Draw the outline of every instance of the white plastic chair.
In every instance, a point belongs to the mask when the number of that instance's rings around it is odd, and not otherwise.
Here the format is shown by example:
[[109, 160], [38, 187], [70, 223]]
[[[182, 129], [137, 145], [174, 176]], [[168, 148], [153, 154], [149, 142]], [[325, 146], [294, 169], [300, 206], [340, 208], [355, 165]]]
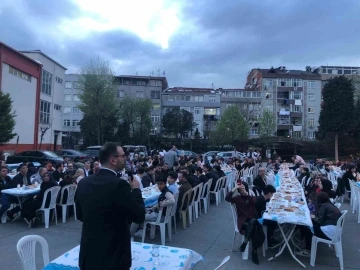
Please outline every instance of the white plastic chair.
[[342, 204], [340, 203], [336, 203], [334, 204], [339, 210]]
[[[345, 196], [346, 194], [348, 198], [349, 199], [351, 204], [352, 204], [352, 201], [350, 197], [351, 190], [347, 190], [345, 187], [345, 194], [342, 195], [341, 198], [343, 204]], [[353, 180], [349, 179], [348, 179], [350, 186], [351, 189], [351, 181]]]
[[193, 188], [191, 194], [189, 198], [189, 203], [187, 213], [188, 211], [188, 217], [189, 225], [191, 225], [193, 220], [194, 214], [194, 203], [197, 191], [198, 191], [198, 186], [197, 186]]
[[339, 259], [340, 263], [340, 269], [342, 270], [344, 269], [343, 262], [342, 241], [342, 236], [343, 228], [345, 220], [345, 216], [347, 212], [347, 210], [343, 210], [345, 211], [341, 211], [342, 215], [337, 222], [336, 229], [336, 231], [333, 239], [332, 240], [328, 240], [324, 239], [314, 236], [312, 236], [312, 240], [311, 253], [310, 264], [311, 266], [315, 266], [316, 254], [317, 248], [317, 244], [322, 242], [323, 243], [330, 245], [334, 245], [335, 249], [336, 255]]
[[179, 194], [180, 193], [176, 193], [174, 196], [175, 202], [174, 206], [172, 208], [170, 222], [168, 224], [168, 231], [169, 229], [172, 234], [172, 223], [174, 223], [174, 231], [176, 234], [177, 230], [176, 225], [177, 227], [176, 220], [176, 211], [178, 202]]
[[[244, 236], [240, 234], [239, 229], [238, 231], [237, 220], [237, 212], [235, 204], [230, 203], [231, 208], [232, 212], [233, 219], [234, 225], [234, 233], [232, 247], [232, 251], [234, 251], [234, 246], [237, 234], [241, 235], [240, 236], [240, 241], [243, 242], [244, 240]], [[249, 243], [248, 243], [245, 250], [242, 254], [242, 259], [244, 260], [248, 260], [249, 250]]]
[[196, 219], [198, 218], [201, 213], [200, 202], [201, 204], [201, 198], [203, 187], [204, 186], [203, 183], [201, 183], [195, 187], [194, 190], [194, 196], [196, 196], [193, 202], [193, 212]]
[[[170, 223], [171, 225], [171, 217], [172, 209], [175, 205], [171, 205], [166, 207], [166, 215], [164, 216], [162, 215], [163, 211], [164, 210], [160, 210], [158, 214], [158, 217], [156, 221], [145, 221], [144, 223], [144, 227], [142, 237], [142, 242], [143, 244], [145, 239], [146, 233], [146, 228], [147, 224], [151, 224], [151, 228], [150, 237], [153, 238], [155, 237], [155, 226], [159, 226], [160, 228], [161, 238], [161, 242], [164, 247], [165, 245], [165, 236], [166, 224]], [[168, 234], [170, 242], [171, 242], [171, 230], [168, 229]]]
[[216, 201], [216, 206], [218, 206], [221, 200], [221, 190], [222, 178], [218, 179], [215, 185], [215, 187], [213, 191], [210, 191], [210, 194], [214, 194]]
[[179, 210], [182, 219], [183, 225], [183, 229], [185, 230], [187, 226], [187, 214], [189, 206], [190, 197], [192, 193], [192, 189], [189, 189], [189, 190], [185, 192], [182, 198], [181, 204]]
[[[43, 211], [44, 213], [45, 228], [49, 228], [50, 210], [54, 209], [54, 215], [56, 223], [57, 226], [57, 220], [56, 203], [57, 197], [59, 192], [61, 188], [60, 186], [54, 186], [56, 187], [49, 188], [49, 189], [45, 191], [43, 200], [41, 208], [36, 211]], [[49, 192], [51, 197], [49, 206], [46, 209], [45, 207], [46, 201]]]
[[23, 237], [18, 241], [17, 246], [17, 251], [21, 261], [22, 269], [25, 270], [36, 270], [36, 261], [35, 254], [36, 244], [37, 242], [41, 245], [43, 257], [44, 267], [49, 264], [49, 249], [47, 241], [42, 237], [38, 235], [28, 235]]
[[228, 187], [231, 175], [227, 175], [229, 176], [225, 176], [223, 180], [223, 182], [221, 186], [221, 188], [223, 195], [222, 193], [222, 198], [225, 200], [226, 195], [229, 190], [228, 191]]
[[[74, 200], [76, 190], [77, 186], [76, 184], [73, 184], [65, 186], [61, 190], [60, 203], [56, 204], [62, 207], [62, 223], [66, 223], [67, 211], [68, 206], [73, 206], [74, 212], [74, 216], [75, 220], [77, 220], [76, 211], [76, 206]], [[65, 191], [66, 189], [68, 194], [66, 203], [62, 204]]]
[[[212, 179], [209, 179], [203, 186], [201, 197], [202, 198], [200, 198], [203, 203], [204, 209], [204, 213], [208, 213], [207, 212], [209, 208], [210, 202], [210, 188], [212, 183]], [[200, 206], [200, 213], [201, 211], [201, 204], [200, 202], [199, 208]]]
[[215, 270], [224, 270], [226, 269], [226, 265], [229, 260], [230, 260], [230, 256], [228, 256], [224, 258], [219, 266], [218, 267], [217, 266]]

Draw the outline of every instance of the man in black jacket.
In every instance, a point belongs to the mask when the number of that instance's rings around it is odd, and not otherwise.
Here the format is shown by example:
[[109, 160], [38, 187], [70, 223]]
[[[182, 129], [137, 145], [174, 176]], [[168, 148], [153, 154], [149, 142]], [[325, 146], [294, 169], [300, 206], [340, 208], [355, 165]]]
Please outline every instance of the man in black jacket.
[[98, 173], [87, 177], [85, 181], [80, 181], [75, 196], [79, 220], [83, 221], [82, 235], [80, 247], [79, 262], [79, 268], [82, 270], [111, 270], [116, 269], [121, 270], [130, 269], [132, 260], [131, 253], [130, 231], [129, 228], [130, 221], [141, 224], [144, 220], [145, 216], [145, 209], [139, 182], [134, 180], [129, 183], [117, 177], [115, 172], [124, 170], [126, 160], [125, 154], [122, 148], [115, 143], [107, 143], [100, 149], [99, 156], [102, 167]]
[[4, 167], [0, 167], [0, 205], [1, 203], [0, 212], [0, 222], [2, 216], [10, 207], [11, 203], [16, 202], [16, 197], [6, 194], [2, 194], [1, 191], [4, 190], [8, 189], [13, 188], [13, 186], [12, 179], [7, 175], [8, 173], [8, 168], [3, 166]]

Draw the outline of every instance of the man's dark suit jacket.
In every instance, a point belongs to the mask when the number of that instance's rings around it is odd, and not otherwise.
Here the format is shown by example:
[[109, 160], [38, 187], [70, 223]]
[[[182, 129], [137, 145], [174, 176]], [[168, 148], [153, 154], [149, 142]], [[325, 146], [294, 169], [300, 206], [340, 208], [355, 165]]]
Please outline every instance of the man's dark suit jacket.
[[79, 220], [83, 222], [79, 259], [79, 268], [82, 270], [128, 270], [131, 266], [132, 259], [129, 224], [129, 220], [139, 224], [143, 222], [145, 218], [145, 209], [140, 188], [131, 190], [128, 182], [119, 178], [110, 170], [104, 169], [100, 169], [98, 174], [94, 174], [83, 179], [79, 182], [75, 196], [77, 209], [77, 213]]

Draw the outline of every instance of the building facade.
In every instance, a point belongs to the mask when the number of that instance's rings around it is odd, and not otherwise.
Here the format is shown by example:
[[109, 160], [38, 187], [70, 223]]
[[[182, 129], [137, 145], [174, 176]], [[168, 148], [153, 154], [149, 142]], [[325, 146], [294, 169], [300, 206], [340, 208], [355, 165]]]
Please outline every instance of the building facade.
[[23, 54], [42, 64], [41, 79], [39, 115], [40, 114], [39, 120], [38, 139], [39, 148], [46, 150], [55, 151], [61, 147], [62, 138], [63, 120], [62, 114], [64, 97], [64, 90], [65, 74], [66, 68], [39, 50], [32, 50], [28, 51], [22, 51]]
[[236, 106], [241, 112], [243, 116], [244, 114], [245, 120], [249, 123], [250, 131], [249, 135], [251, 139], [252, 138], [257, 137], [259, 133], [259, 128], [258, 121], [261, 115], [262, 111], [262, 100], [261, 98], [262, 92], [258, 90], [244, 89], [223, 89], [221, 88], [217, 90], [221, 93], [221, 114], [230, 106]]
[[181, 134], [185, 137], [189, 137], [194, 134], [195, 130], [197, 128], [202, 138], [208, 138], [211, 132], [215, 130], [217, 121], [220, 119], [220, 113], [221, 103], [220, 92], [211, 88], [197, 88], [176, 87], [165, 89], [162, 95], [162, 116], [166, 113], [169, 108], [174, 107], [179, 107], [192, 113], [194, 117], [194, 122], [197, 124], [192, 133]]
[[274, 114], [276, 126], [276, 133], [273, 135], [314, 139], [318, 125], [318, 121], [321, 108], [321, 90], [322, 88], [321, 77], [316, 71], [288, 70], [283, 66], [278, 68], [262, 69], [254, 69], [249, 72], [246, 85], [247, 89], [261, 91], [261, 106], [262, 110], [267, 109]]
[[161, 103], [163, 91], [168, 88], [168, 83], [166, 77], [139, 76], [120, 75], [115, 77], [115, 83], [118, 88], [117, 96], [120, 100], [126, 96], [134, 98], [147, 98], [151, 99], [153, 106], [151, 110], [151, 118], [153, 129], [152, 127], [151, 133], [155, 135], [161, 132], [161, 121], [162, 103]]
[[40, 102], [41, 64], [22, 54], [16, 50], [0, 42], [0, 92], [9, 93], [13, 102], [12, 107], [16, 115], [16, 124], [14, 130], [17, 135], [6, 145], [0, 146], [0, 150], [2, 150], [10, 153], [23, 151], [37, 149], [38, 145], [39, 112]]

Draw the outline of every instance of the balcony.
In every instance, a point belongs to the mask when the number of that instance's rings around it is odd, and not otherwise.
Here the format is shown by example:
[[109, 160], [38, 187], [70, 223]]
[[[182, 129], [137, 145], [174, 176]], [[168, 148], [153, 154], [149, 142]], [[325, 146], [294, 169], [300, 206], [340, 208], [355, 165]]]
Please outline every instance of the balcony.
[[293, 117], [297, 118], [301, 118], [303, 114], [302, 112], [296, 112], [292, 111], [291, 113], [290, 111], [290, 116]]

